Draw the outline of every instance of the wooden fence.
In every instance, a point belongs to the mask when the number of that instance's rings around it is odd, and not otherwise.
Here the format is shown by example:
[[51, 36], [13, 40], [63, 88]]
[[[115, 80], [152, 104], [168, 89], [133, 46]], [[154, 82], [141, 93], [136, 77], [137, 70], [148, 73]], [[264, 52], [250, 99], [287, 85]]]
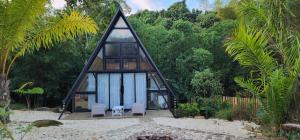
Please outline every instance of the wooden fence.
[[250, 105], [251, 104], [256, 108], [258, 108], [259, 104], [259, 102], [257, 98], [250, 98], [234, 97], [224, 96], [223, 95], [222, 100], [230, 103], [234, 106], [241, 106], [246, 107]]

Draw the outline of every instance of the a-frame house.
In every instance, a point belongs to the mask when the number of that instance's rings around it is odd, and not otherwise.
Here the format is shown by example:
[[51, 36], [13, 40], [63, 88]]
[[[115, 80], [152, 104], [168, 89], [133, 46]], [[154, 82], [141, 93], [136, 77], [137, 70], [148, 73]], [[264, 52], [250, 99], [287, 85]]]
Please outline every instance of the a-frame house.
[[[130, 110], [132, 106], [132, 104], [136, 102], [143, 103], [147, 110], [156, 109], [170, 109], [174, 116], [174, 108], [176, 108], [176, 99], [175, 95], [157, 67], [130, 24], [128, 22], [121, 9], [119, 9], [113, 18], [108, 28], [101, 39], [98, 43], [96, 48], [90, 57], [76, 80], [63, 101], [63, 109], [64, 111], [71, 106], [72, 112], [90, 111], [91, 107], [96, 103], [101, 103], [106, 105], [108, 110], [115, 106], [123, 105], [125, 109]], [[62, 113], [59, 118], [61, 119]]]

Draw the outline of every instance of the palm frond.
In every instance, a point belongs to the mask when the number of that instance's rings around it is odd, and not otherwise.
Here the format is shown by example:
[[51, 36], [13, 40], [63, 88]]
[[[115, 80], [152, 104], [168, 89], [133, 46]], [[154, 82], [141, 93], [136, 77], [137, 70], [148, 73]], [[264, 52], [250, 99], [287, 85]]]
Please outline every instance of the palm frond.
[[31, 89], [18, 89], [13, 91], [19, 94], [32, 94], [30, 95], [35, 94], [43, 94], [44, 93], [44, 89], [40, 87], [35, 87]]
[[268, 15], [266, 15], [265, 7], [264, 9], [261, 4], [257, 1], [250, 0], [248, 1], [244, 1], [240, 2], [240, 3], [237, 9], [238, 13], [238, 17], [239, 16], [241, 20], [245, 20], [245, 21], [250, 23], [255, 27], [263, 28], [267, 22], [268, 18]]
[[296, 35], [291, 34], [290, 37], [285, 40], [285, 44], [291, 45], [288, 47], [283, 47], [280, 49], [284, 50], [284, 54], [286, 59], [284, 61], [285, 66], [286, 66], [289, 71], [294, 73], [294, 75], [300, 73], [300, 55], [299, 57], [300, 51], [300, 41], [298, 36]]
[[293, 77], [286, 76], [283, 69], [278, 69], [276, 70], [270, 74], [270, 80], [268, 85], [266, 89], [267, 101], [266, 108], [271, 116], [272, 120], [274, 124], [280, 124], [285, 119], [281, 118], [284, 117], [288, 110], [289, 104], [290, 99], [292, 94], [295, 87], [295, 79], [293, 79]]
[[[2, 1], [0, 0], [0, 19], [4, 19], [5, 16], [4, 16], [6, 4], [5, 1]], [[0, 20], [0, 44], [2, 44], [2, 41], [4, 37], [4, 26], [5, 20]], [[1, 48], [4, 46], [0, 45], [0, 51], [1, 49]]]
[[225, 45], [227, 46], [226, 50], [229, 55], [233, 56], [234, 60], [238, 61], [242, 66], [250, 67], [254, 67], [265, 73], [269, 72], [267, 71], [272, 71], [276, 66], [276, 62], [271, 55], [271, 51], [270, 53], [266, 48], [269, 38], [263, 34], [265, 33], [261, 31], [256, 31], [248, 28], [248, 27], [242, 25], [241, 24], [235, 32], [234, 31], [233, 39], [229, 40]]
[[15, 92], [19, 94], [42, 94], [44, 93], [44, 89], [40, 87], [35, 87], [30, 89], [26, 89], [26, 87], [30, 86], [34, 83], [32, 82], [26, 82], [26, 83], [22, 85], [19, 89], [13, 90], [13, 92]]
[[255, 84], [255, 81], [251, 80], [253, 79], [249, 79], [247, 80], [241, 77], [235, 77], [234, 81], [240, 86], [246, 90], [247, 91], [251, 93], [255, 96], [258, 96], [261, 92], [260, 87]]
[[12, 0], [14, 1], [9, 1], [9, 2], [8, 6], [4, 12], [4, 22], [5, 28], [4, 26], [5, 40], [4, 38], [5, 43], [4, 46], [6, 46], [13, 50], [15, 48], [11, 46], [16, 46], [23, 42], [24, 41], [26, 34], [27, 31], [32, 29], [35, 22], [37, 18], [45, 12], [45, 5], [47, 2], [47, 0]]
[[50, 47], [53, 43], [65, 40], [74, 38], [79, 35], [83, 35], [87, 33], [96, 33], [98, 28], [96, 24], [92, 19], [87, 16], [82, 15], [77, 12], [73, 11], [69, 15], [65, 14], [61, 17], [57, 17], [51, 21], [44, 25], [39, 29], [31, 35], [31, 36], [25, 44], [18, 52], [18, 56], [24, 55], [23, 54], [27, 51], [29, 51], [34, 49], [38, 49], [41, 47]]

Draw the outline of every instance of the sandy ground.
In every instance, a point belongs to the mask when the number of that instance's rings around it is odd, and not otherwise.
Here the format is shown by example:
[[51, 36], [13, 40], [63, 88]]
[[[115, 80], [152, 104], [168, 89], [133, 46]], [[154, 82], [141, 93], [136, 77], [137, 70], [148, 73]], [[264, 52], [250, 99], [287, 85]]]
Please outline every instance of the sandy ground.
[[[217, 119], [207, 119], [209, 120], [202, 119], [184, 118], [178, 119], [167, 117], [146, 117], [142, 118], [109, 119], [87, 120], [60, 120], [64, 125], [41, 128], [35, 128], [25, 136], [24, 140], [53, 140], [51, 139], [60, 140], [85, 140], [108, 139], [113, 139], [117, 140], [122, 139], [136, 139], [137, 136], [148, 135], [169, 135], [175, 139], [189, 139], [202, 140], [209, 139], [213, 140], [226, 139], [251, 139], [251, 133], [245, 129], [245, 125], [252, 127], [257, 127], [255, 124], [241, 121], [235, 121], [231, 122]], [[19, 111], [15, 110], [11, 118], [10, 128], [13, 129], [20, 124], [26, 124], [35, 120], [48, 119], [57, 120], [59, 113], [55, 113], [46, 111]], [[20, 135], [14, 134], [18, 137]]]

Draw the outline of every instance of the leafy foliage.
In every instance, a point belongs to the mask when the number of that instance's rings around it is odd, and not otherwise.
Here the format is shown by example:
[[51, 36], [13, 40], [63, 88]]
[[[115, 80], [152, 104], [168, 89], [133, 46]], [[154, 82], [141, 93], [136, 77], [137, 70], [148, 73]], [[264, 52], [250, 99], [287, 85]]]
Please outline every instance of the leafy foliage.
[[[242, 73], [238, 64], [232, 62], [230, 58], [225, 54], [223, 44], [224, 39], [232, 32], [236, 22], [229, 20], [220, 21], [217, 17], [215, 12], [209, 12], [202, 14], [202, 11], [196, 10], [189, 11], [185, 2], [177, 2], [166, 10], [156, 11], [143, 10], [128, 17], [130, 23], [137, 32], [143, 43], [168, 82], [179, 96], [180, 102], [185, 102], [189, 100], [194, 91], [191, 81], [194, 76], [195, 71], [202, 71], [205, 69], [210, 68], [212, 72], [221, 84], [224, 89], [224, 93], [232, 95], [235, 91], [240, 89], [233, 83], [233, 77]], [[14, 75], [12, 82], [14, 88], [18, 88], [18, 83], [22, 83], [25, 81], [33, 81], [36, 86], [42, 86], [45, 90], [45, 96], [35, 97], [39, 104], [51, 106], [59, 105], [62, 98], [64, 98], [88, 57], [96, 46], [96, 44], [107, 27], [112, 17], [122, 2], [113, 3], [113, 0], [106, 1], [102, 0], [82, 1], [77, 5], [72, 6], [73, 10], [83, 11], [88, 15], [95, 20], [99, 28], [97, 35], [93, 36], [89, 35], [82, 37], [78, 37], [76, 42], [72, 41], [64, 41], [62, 45], [55, 45], [55, 47], [47, 49], [41, 48], [38, 52], [22, 57], [13, 68], [12, 76]]]
[[[25, 52], [29, 52], [42, 47], [48, 47], [55, 42], [61, 41], [61, 40], [74, 38], [75, 36], [84, 34], [89, 32], [96, 33], [97, 27], [93, 20], [74, 11], [69, 14], [64, 14], [61, 16], [43, 15], [46, 11], [45, 6], [47, 1], [43, 0], [36, 1], [32, 0], [21, 0], [23, 1], [1, 2], [7, 7], [3, 9], [4, 13], [2, 14], [1, 21], [0, 31], [2, 36], [0, 41], [2, 45], [1, 46], [1, 65], [0, 70], [2, 71], [2, 75], [7, 75], [9, 71], [11, 66], [14, 62], [17, 57], [23, 56]], [[39, 16], [43, 16], [44, 21], [40, 21]]]
[[269, 123], [278, 127], [282, 123], [286, 121], [287, 113], [292, 97], [296, 90], [296, 84], [298, 83], [299, 63], [300, 57], [298, 51], [300, 46], [299, 39], [292, 29], [296, 26], [286, 20], [292, 15], [288, 5], [288, 1], [277, 1], [264, 0], [262, 1], [243, 1], [239, 3], [237, 7], [239, 16], [239, 25], [229, 42], [225, 44], [227, 45], [226, 51], [237, 61], [243, 66], [251, 69], [250, 75], [247, 79], [237, 78], [236, 82], [241, 86], [259, 98], [262, 105], [261, 117], [265, 120], [269, 120]]
[[193, 117], [199, 114], [200, 112], [199, 107], [197, 103], [190, 103], [192, 104], [188, 103], [183, 103], [185, 104], [179, 104], [179, 109], [178, 107], [179, 113], [179, 115], [182, 117]]
[[32, 52], [41, 48], [46, 48], [51, 47], [52, 44], [66, 39], [72, 39], [79, 35], [83, 35], [87, 33], [96, 33], [98, 28], [93, 20], [86, 16], [77, 12], [73, 11], [59, 15], [46, 13], [47, 11], [46, 6], [48, 2], [47, 0], [16, 0], [12, 1], [0, 1], [0, 12], [1, 10], [0, 19], [0, 66], [0, 96], [7, 94], [5, 106], [5, 108], [8, 108], [10, 103], [9, 80], [9, 74], [14, 63], [15, 63], [16, 59], [28, 53]]
[[0, 117], [1, 123], [7, 124], [6, 123], [8, 122], [4, 122], [7, 120], [5, 118], [9, 117], [9, 115], [13, 112], [10, 111], [6, 108], [4, 108], [0, 107]]
[[221, 96], [213, 96], [215, 97], [206, 98], [200, 97], [196, 98], [196, 102], [198, 103], [200, 110], [200, 114], [204, 116], [206, 117], [204, 118], [209, 118], [215, 116], [218, 111], [226, 109], [230, 109], [231, 105], [229, 103], [225, 102], [224, 103], [220, 97]]
[[18, 89], [14, 90], [14, 92], [21, 94], [42, 94], [44, 93], [44, 89], [40, 87], [35, 87], [31, 89], [25, 89], [25, 87], [26, 87], [33, 84], [32, 82], [28, 82], [24, 84]]
[[[171, 6], [169, 9], [160, 11], [142, 11], [129, 17], [129, 21], [137, 32], [143, 43], [158, 66], [161, 71], [175, 91], [179, 96], [182, 102], [189, 100], [192, 93], [195, 93], [191, 83], [195, 71], [202, 71], [205, 69], [210, 68], [223, 85], [222, 85], [226, 94], [233, 94], [238, 88], [233, 81], [233, 77], [242, 73], [239, 66], [235, 63], [232, 63], [231, 59], [225, 53], [225, 48], [222, 47], [224, 39], [232, 32], [235, 22], [230, 20], [221, 21], [216, 17], [216, 13], [212, 12], [201, 14], [201, 11], [193, 10], [194, 11], [185, 10], [185, 6], [184, 2], [178, 2]], [[179, 17], [183, 15], [189, 15], [184, 17]]]
[[208, 28], [214, 25], [216, 21], [220, 20], [216, 17], [216, 13], [212, 12], [207, 12], [209, 13], [205, 13], [203, 16], [202, 14], [197, 16], [197, 19], [196, 20], [199, 25], [203, 28]]
[[[15, 140], [16, 139], [13, 135], [11, 130], [8, 129], [6, 125], [4, 125], [1, 121], [0, 123], [0, 138]], [[27, 125], [18, 125], [16, 129], [16, 132], [20, 134], [20, 140], [23, 140], [27, 133], [31, 132], [31, 131], [33, 128], [34, 127], [33, 124], [29, 124]]]
[[186, 2], [185, 4], [185, 0], [183, 1], [177, 2], [170, 6], [165, 13], [165, 16], [174, 20], [184, 19], [186, 20], [190, 12], [187, 7]]
[[0, 123], [0, 138], [7, 138], [13, 140], [15, 140], [14, 136], [13, 138], [12, 132], [5, 126], [6, 125], [1, 122]]
[[195, 96], [198, 97], [200, 96], [205, 97], [209, 97], [217, 95], [220, 95], [223, 91], [222, 85], [215, 76], [209, 69], [205, 69], [204, 71], [200, 72], [196, 71], [195, 74], [195, 75], [191, 81], [191, 83], [196, 93], [195, 95], [194, 93], [194, 98]]
[[21, 95], [24, 95], [27, 102], [28, 109], [30, 109], [31, 105], [31, 102], [30, 95], [39, 95], [44, 94], [44, 89], [40, 87], [34, 87], [30, 89], [29, 88], [25, 88], [33, 84], [32, 82], [28, 82], [24, 84], [18, 89], [17, 89], [13, 91]]
[[[14, 76], [12, 80], [12, 88], [16, 89], [20, 87], [19, 83], [23, 83], [25, 81], [31, 81], [35, 84], [31, 85], [35, 87], [38, 86], [43, 87], [45, 93], [41, 96], [37, 96], [33, 95], [31, 98], [33, 102], [33, 107], [40, 106], [48, 106], [53, 107], [60, 104], [62, 99], [65, 97], [73, 82], [73, 81], [79, 73], [83, 66], [87, 54], [87, 50], [83, 47], [75, 46], [75, 43], [73, 41], [69, 41], [48, 49], [42, 49], [38, 51], [31, 54], [25, 56], [20, 59], [13, 68], [12, 73]], [[20, 103], [24, 101], [17, 98], [13, 98]], [[59, 79], [65, 79], [63, 80], [57, 80]], [[38, 67], [40, 69], [35, 69]], [[18, 96], [17, 94], [13, 96]]]
[[223, 109], [218, 111], [217, 113], [216, 111], [216, 118], [224, 119], [230, 121], [234, 120], [233, 119], [233, 112], [232, 108], [226, 108], [228, 109]]
[[16, 127], [17, 132], [21, 135], [20, 140], [23, 140], [27, 133], [31, 132], [31, 131], [34, 127], [33, 123], [31, 123], [27, 125], [18, 125], [17, 129]]

